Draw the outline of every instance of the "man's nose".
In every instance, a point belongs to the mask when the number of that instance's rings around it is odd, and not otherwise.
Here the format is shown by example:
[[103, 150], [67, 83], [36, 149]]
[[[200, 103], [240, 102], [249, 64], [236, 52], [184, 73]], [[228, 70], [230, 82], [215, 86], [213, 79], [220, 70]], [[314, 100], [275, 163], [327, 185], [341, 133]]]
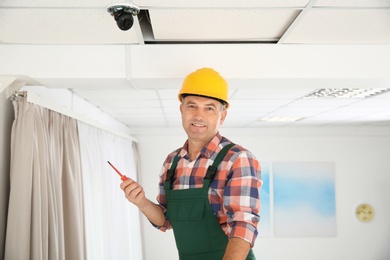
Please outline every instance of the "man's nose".
[[205, 111], [203, 109], [199, 108], [197, 109], [196, 110], [194, 114], [194, 117], [197, 118], [203, 118], [205, 113]]

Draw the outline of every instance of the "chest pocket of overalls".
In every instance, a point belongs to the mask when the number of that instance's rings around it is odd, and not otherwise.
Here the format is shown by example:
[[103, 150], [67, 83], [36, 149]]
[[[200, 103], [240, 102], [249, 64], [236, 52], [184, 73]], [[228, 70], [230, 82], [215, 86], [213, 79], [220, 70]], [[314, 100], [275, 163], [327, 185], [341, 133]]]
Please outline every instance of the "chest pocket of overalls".
[[202, 199], [195, 199], [193, 200], [171, 200], [169, 206], [170, 212], [174, 213], [169, 215], [170, 220], [177, 221], [198, 221], [202, 219], [204, 212], [204, 200]]

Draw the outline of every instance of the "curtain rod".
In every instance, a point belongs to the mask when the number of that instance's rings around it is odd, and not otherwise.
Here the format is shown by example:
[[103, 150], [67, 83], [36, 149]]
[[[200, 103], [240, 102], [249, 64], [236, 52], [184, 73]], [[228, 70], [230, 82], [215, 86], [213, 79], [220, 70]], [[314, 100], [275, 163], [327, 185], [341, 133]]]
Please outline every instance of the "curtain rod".
[[138, 143], [138, 139], [125, 132], [116, 130], [96, 121], [89, 118], [88, 117], [78, 113], [73, 110], [63, 106], [60, 106], [32, 92], [26, 91], [18, 91], [14, 93], [13, 98], [20, 96], [27, 95], [27, 101], [34, 104], [41, 106], [59, 113], [75, 119], [79, 121], [95, 127], [111, 133], [117, 136], [119, 136], [132, 141]]

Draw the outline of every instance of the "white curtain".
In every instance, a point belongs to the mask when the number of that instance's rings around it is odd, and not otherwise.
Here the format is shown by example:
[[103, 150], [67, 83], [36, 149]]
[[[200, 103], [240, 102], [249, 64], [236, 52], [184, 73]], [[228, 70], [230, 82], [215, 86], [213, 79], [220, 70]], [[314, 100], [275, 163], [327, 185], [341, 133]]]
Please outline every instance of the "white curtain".
[[19, 101], [14, 101], [15, 119], [12, 127], [11, 148], [10, 191], [5, 252], [5, 259], [14, 260], [35, 259], [40, 260], [51, 259], [85, 259], [85, 252], [82, 187], [79, 141], [76, 121], [70, 118], [33, 104], [27, 102], [25, 98], [19, 98]]
[[109, 161], [123, 174], [137, 181], [137, 167], [135, 157], [137, 153], [133, 148], [136, 145], [131, 141], [83, 123], [79, 122], [79, 133], [81, 145], [81, 152], [84, 190], [85, 222], [87, 259], [98, 260], [106, 260], [110, 259], [121, 260], [139, 260], [143, 259], [142, 252], [139, 212], [137, 208], [129, 203], [125, 198], [123, 192], [119, 187], [121, 182], [119, 175], [110, 167], [107, 161]]
[[137, 172], [135, 145], [132, 141], [119, 137], [29, 102], [24, 97], [14, 101], [15, 117], [12, 129], [11, 144], [10, 190], [5, 253], [5, 260], [80, 260], [84, 259], [95, 260], [126, 260], [142, 260], [142, 253], [139, 211], [127, 201], [119, 187], [121, 181], [118, 175], [109, 167], [108, 160], [130, 178], [137, 179]]

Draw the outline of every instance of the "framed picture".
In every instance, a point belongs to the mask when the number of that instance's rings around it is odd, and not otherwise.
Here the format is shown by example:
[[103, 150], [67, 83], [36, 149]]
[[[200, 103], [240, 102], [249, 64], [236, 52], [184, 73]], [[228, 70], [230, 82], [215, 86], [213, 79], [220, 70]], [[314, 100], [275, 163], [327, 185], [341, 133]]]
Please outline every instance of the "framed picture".
[[336, 236], [336, 218], [335, 195], [335, 184], [334, 163], [330, 162], [275, 162], [272, 166], [273, 188], [273, 196], [274, 236], [281, 237], [325, 237]]

